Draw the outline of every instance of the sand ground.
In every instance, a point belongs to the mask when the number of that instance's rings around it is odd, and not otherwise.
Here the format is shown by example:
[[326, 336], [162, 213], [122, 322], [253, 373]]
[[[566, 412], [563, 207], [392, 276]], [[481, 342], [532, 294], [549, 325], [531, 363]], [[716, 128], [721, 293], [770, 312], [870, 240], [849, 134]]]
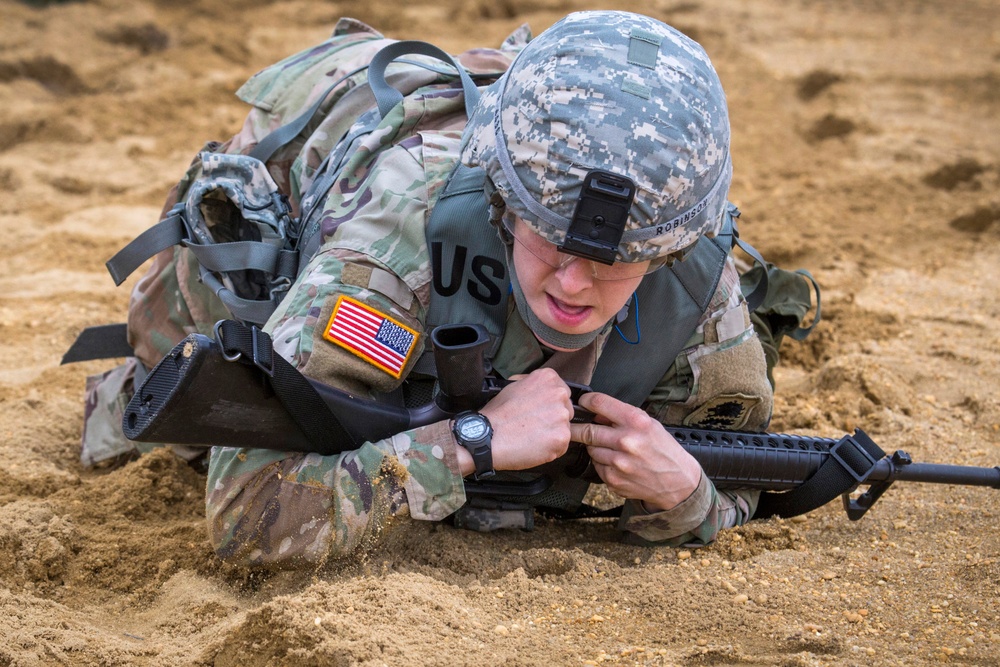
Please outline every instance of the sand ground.
[[[204, 477], [167, 453], [150, 455], [113, 472], [85, 470], [78, 462], [84, 378], [108, 364], [57, 365], [63, 352], [83, 326], [122, 321], [130, 285], [114, 289], [102, 262], [156, 219], [164, 195], [205, 140], [230, 137], [247, 111], [231, 93], [255, 70], [325, 38], [339, 16], [359, 17], [394, 37], [428, 39], [451, 51], [499, 43], [515, 26], [528, 21], [536, 33], [572, 9], [596, 6], [570, 0], [288, 1], [99, 0], [50, 4], [1, 0], [0, 10], [0, 406], [0, 665], [454, 665], [458, 664], [859, 665], [1000, 664], [1000, 492], [986, 489], [898, 483], [861, 522], [848, 522], [837, 502], [794, 521], [755, 522], [698, 551], [623, 546], [607, 522], [543, 523], [533, 533], [475, 534], [425, 523], [408, 528], [365, 557], [314, 571], [266, 575], [224, 567], [209, 550], [204, 525]], [[828, 1], [651, 0], [640, 9], [680, 28], [706, 45], [726, 86], [732, 111], [736, 175], [731, 197], [743, 210], [743, 236], [784, 266], [809, 268], [824, 286], [824, 323], [806, 343], [788, 346], [779, 374], [774, 429], [834, 437], [861, 425], [887, 450], [905, 448], [918, 460], [984, 466], [1000, 465], [1000, 194], [1000, 8], [994, 0]]]

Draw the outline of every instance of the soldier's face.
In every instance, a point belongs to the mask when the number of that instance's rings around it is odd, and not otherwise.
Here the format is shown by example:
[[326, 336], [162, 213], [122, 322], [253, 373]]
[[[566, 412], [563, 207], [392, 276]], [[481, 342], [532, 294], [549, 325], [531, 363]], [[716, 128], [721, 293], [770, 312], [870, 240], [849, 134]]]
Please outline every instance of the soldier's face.
[[[546, 325], [564, 334], [585, 334], [602, 327], [616, 315], [639, 285], [648, 267], [648, 262], [637, 264], [596, 265], [591, 261], [558, 252], [557, 246], [537, 235], [521, 219], [515, 219], [514, 224], [513, 262], [515, 270], [527, 303], [535, 315]], [[608, 274], [610, 268], [615, 273]]]

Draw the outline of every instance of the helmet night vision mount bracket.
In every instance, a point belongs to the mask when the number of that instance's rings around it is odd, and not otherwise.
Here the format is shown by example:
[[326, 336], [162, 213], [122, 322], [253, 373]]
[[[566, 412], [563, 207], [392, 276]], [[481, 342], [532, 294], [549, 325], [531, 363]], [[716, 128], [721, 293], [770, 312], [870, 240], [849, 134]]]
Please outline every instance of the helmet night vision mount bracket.
[[559, 251], [608, 265], [613, 265], [636, 191], [635, 183], [629, 178], [604, 170], [592, 170], [585, 176], [581, 194], [563, 244], [559, 247]]

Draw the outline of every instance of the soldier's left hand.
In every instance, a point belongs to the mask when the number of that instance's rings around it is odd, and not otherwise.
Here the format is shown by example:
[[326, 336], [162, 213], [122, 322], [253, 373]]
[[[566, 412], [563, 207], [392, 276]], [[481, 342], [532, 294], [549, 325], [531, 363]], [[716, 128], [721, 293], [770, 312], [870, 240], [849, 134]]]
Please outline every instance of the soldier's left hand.
[[689, 497], [698, 486], [702, 472], [696, 460], [680, 446], [661, 424], [642, 410], [605, 394], [595, 393], [584, 394], [579, 401], [580, 406], [596, 414], [595, 423], [571, 424], [572, 439], [586, 446], [598, 474], [611, 491], [625, 498], [642, 501], [647, 510], [652, 511], [671, 509]]

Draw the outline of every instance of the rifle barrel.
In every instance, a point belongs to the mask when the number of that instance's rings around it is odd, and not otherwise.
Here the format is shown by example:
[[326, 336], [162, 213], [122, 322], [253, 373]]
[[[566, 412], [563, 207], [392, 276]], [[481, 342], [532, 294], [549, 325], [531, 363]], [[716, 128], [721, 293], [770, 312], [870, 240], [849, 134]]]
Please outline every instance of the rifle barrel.
[[[895, 467], [895, 480], [902, 481], [980, 486], [987, 486], [1000, 489], [1000, 467], [991, 468], [927, 463], [912, 463]], [[878, 470], [889, 467], [881, 465], [892, 463], [887, 459], [883, 459], [879, 463]], [[886, 469], [886, 477], [875, 477], [874, 470], [870, 479], [886, 479], [889, 473]]]
[[[731, 489], [790, 490], [808, 480], [831, 455], [830, 450], [839, 440], [830, 438], [783, 434], [720, 431], [674, 427], [667, 427], [668, 431], [699, 463], [718, 488]], [[875, 462], [864, 483], [890, 480], [980, 486], [1000, 488], [1000, 467], [986, 468], [928, 463], [911, 463], [888, 456]]]

